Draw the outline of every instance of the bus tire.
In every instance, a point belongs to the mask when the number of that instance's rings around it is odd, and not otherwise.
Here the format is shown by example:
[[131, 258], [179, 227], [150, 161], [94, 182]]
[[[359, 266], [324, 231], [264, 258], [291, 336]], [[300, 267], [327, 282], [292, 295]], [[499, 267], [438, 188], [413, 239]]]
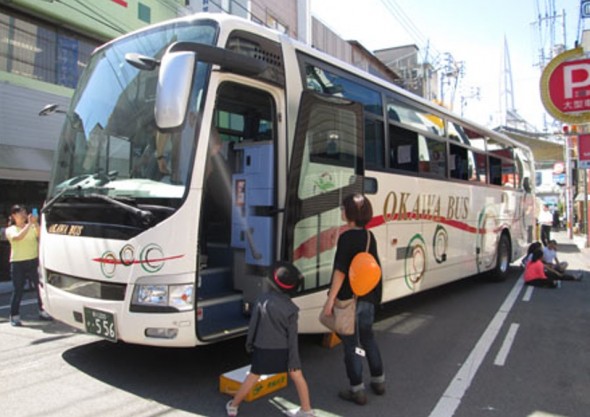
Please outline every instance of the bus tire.
[[510, 240], [507, 233], [502, 233], [499, 241], [497, 250], [496, 255], [496, 264], [494, 268], [490, 272], [490, 278], [495, 281], [502, 281], [506, 280], [508, 274], [508, 270], [510, 265], [511, 251], [511, 245]]

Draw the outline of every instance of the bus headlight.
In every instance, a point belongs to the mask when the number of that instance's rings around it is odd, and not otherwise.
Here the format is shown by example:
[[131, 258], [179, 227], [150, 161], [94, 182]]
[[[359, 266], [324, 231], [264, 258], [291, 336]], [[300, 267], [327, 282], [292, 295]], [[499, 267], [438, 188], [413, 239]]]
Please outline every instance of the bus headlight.
[[132, 305], [158, 308], [166, 308], [170, 311], [181, 311], [192, 310], [194, 298], [193, 284], [169, 285], [141, 284], [136, 285], [132, 299]]
[[147, 305], [162, 306], [168, 306], [168, 289], [166, 285], [138, 285], [136, 288], [133, 301], [137, 304]]
[[193, 284], [187, 284], [185, 285], [172, 285], [169, 287], [170, 291], [169, 296], [169, 305], [176, 308], [181, 311], [189, 310], [193, 308]]

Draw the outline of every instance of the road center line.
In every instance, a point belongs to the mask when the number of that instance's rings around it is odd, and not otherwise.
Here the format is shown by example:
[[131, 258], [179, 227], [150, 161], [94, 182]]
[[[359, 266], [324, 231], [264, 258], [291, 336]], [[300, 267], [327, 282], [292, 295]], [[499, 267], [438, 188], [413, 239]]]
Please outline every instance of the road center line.
[[515, 338], [517, 332], [519, 327], [519, 323], [512, 323], [509, 329], [502, 345], [494, 361], [494, 365], [500, 366], [504, 366], [509, 353]]
[[469, 355], [451, 382], [433, 410], [428, 417], [452, 417], [459, 406], [465, 393], [470, 385], [486, 355], [498, 334], [507, 316], [514, 304], [523, 286], [523, 279], [519, 277], [514, 286], [495, 315]]
[[522, 299], [523, 302], [528, 302], [531, 300], [534, 287], [532, 286], [528, 286]]

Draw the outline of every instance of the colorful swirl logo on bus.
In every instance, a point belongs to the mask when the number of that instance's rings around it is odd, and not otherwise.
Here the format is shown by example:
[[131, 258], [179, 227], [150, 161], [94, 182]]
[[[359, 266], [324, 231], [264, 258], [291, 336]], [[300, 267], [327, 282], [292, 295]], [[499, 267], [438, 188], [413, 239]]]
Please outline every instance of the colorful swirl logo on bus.
[[448, 233], [445, 228], [445, 227], [441, 225], [437, 225], [433, 238], [433, 252], [435, 260], [438, 264], [445, 262], [447, 257], [446, 253], [448, 248]]
[[162, 248], [153, 242], [144, 247], [139, 253], [139, 258], [136, 260], [136, 250], [132, 245], [128, 244], [124, 245], [119, 251], [118, 255], [111, 251], [104, 252], [100, 258], [92, 259], [96, 262], [99, 262], [102, 274], [107, 278], [112, 278], [115, 274], [118, 265], [128, 267], [135, 264], [139, 264], [143, 270], [149, 273], [154, 273], [160, 271], [163, 267], [166, 261], [180, 258], [185, 255], [179, 255], [166, 257]]
[[426, 262], [427, 258], [426, 245], [424, 239], [420, 234], [416, 234], [412, 238], [406, 248], [404, 263], [404, 272], [405, 282], [409, 289], [413, 291], [417, 283], [424, 277], [426, 270]]

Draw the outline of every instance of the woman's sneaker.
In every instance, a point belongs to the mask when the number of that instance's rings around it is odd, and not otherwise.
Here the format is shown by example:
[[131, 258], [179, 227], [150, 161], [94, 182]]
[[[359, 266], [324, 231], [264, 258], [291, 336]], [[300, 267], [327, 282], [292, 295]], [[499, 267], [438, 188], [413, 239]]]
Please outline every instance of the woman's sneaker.
[[236, 417], [238, 414], [238, 407], [233, 406], [232, 401], [234, 400], [230, 400], [226, 405], [226, 409], [227, 415], [229, 417]]
[[352, 402], [356, 403], [358, 405], [365, 405], [367, 402], [367, 397], [364, 389], [357, 391], [353, 391], [349, 389], [345, 389], [340, 391], [338, 395], [341, 399]]
[[22, 325], [22, 323], [20, 319], [20, 316], [16, 315], [17, 316], [11, 316], [10, 318], [10, 322], [11, 326], [16, 327], [21, 327]]
[[373, 392], [377, 395], [384, 395], [385, 393], [385, 383], [383, 382], [372, 382], [371, 381], [370, 386]]

